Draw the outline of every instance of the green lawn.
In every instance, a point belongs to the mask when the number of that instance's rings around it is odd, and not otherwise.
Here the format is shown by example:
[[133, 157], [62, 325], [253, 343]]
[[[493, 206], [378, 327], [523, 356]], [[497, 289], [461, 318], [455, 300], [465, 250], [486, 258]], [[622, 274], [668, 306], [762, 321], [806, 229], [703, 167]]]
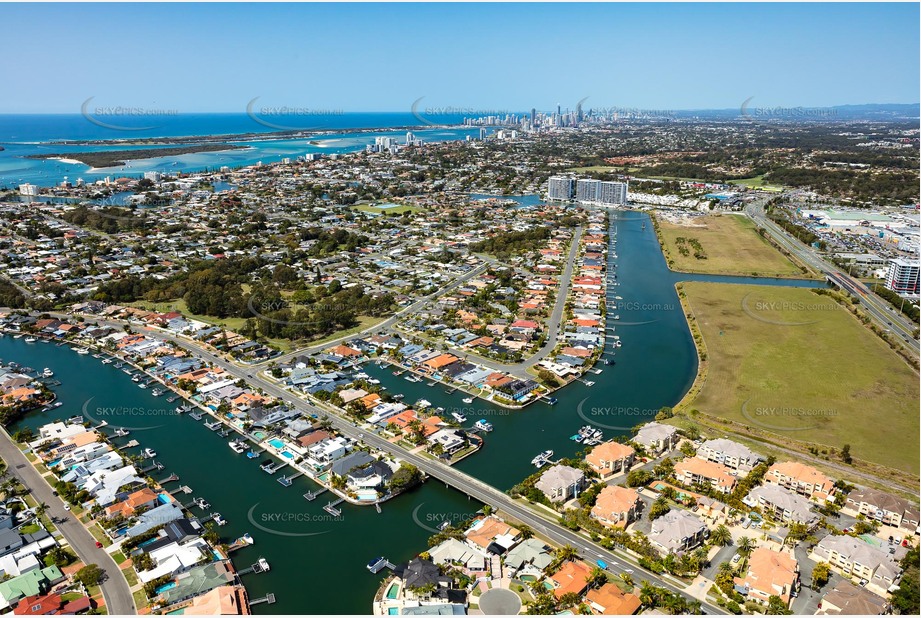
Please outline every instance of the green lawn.
[[[805, 277], [801, 269], [782, 254], [758, 234], [754, 222], [745, 216], [720, 214], [694, 218], [689, 226], [678, 225], [663, 219], [658, 220], [664, 251], [670, 268], [681, 272], [788, 277]], [[705, 258], [695, 257], [696, 249], [689, 243], [695, 240], [699, 243]], [[679, 246], [679, 238], [685, 238], [683, 245], [689, 254], [683, 256]]]
[[404, 205], [397, 205], [396, 207], [388, 208], [378, 208], [369, 204], [360, 204], [352, 206], [353, 210], [386, 216], [395, 215], [401, 215], [406, 212], [415, 213], [421, 211], [422, 209], [416, 206]]
[[782, 191], [783, 187], [764, 183], [763, 175], [753, 177], [729, 181], [730, 184], [739, 185], [751, 188], [755, 188], [768, 191]]
[[811, 443], [829, 451], [850, 443], [852, 457], [917, 475], [919, 468], [919, 381], [918, 374], [874, 334], [860, 324], [854, 316], [828, 296], [818, 295], [806, 289], [690, 282], [683, 284], [687, 302], [703, 335], [708, 367], [700, 391], [682, 406], [727, 419], [791, 440]]
[[137, 585], [139, 581], [133, 567], [128, 567], [121, 570], [130, 588]]

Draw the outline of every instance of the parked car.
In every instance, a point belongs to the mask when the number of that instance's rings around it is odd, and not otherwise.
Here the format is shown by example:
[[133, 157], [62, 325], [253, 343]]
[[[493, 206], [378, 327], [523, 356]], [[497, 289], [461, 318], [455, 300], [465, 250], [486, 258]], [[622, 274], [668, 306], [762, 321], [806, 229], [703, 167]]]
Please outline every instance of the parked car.
[[95, 543], [97, 548], [102, 548], [103, 546], [103, 545], [100, 541], [96, 541]]

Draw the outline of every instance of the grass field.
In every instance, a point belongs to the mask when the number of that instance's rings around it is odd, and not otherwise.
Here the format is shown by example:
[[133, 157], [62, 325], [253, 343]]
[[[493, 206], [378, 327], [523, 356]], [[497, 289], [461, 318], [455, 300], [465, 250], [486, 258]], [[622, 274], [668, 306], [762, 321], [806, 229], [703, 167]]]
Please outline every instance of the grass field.
[[699, 392], [685, 406], [794, 440], [809, 442], [828, 450], [850, 444], [852, 456], [917, 475], [919, 468], [918, 374], [834, 300], [805, 289], [692, 282], [683, 284], [687, 303], [703, 335], [708, 371]]
[[391, 208], [378, 208], [369, 204], [359, 204], [352, 207], [355, 210], [368, 213], [386, 216], [393, 215], [401, 215], [405, 212], [415, 213], [421, 211], [422, 209], [418, 207], [406, 205], [401, 205]]
[[739, 185], [751, 188], [756, 188], [768, 191], [782, 191], [783, 187], [764, 183], [763, 175], [759, 175], [754, 177], [729, 181], [732, 185]]
[[[694, 226], [681, 226], [660, 218], [658, 222], [669, 267], [677, 271], [704, 273], [788, 277], [805, 277], [800, 269], [758, 234], [754, 222], [742, 215], [709, 215], [693, 219]], [[695, 250], [685, 242], [689, 255], [684, 255], [680, 252], [677, 239], [683, 237], [688, 241], [695, 240], [699, 242], [706, 259], [695, 258]]]

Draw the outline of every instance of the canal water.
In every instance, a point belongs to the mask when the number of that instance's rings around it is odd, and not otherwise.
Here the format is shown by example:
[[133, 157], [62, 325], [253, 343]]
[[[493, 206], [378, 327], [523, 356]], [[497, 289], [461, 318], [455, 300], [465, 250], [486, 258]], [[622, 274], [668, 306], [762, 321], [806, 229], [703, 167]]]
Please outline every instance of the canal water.
[[[165, 470], [151, 474], [157, 480], [175, 472], [194, 493], [180, 496], [187, 503], [193, 496], [205, 498], [229, 523], [218, 530], [228, 542], [249, 531], [256, 544], [232, 554], [238, 570], [265, 556], [272, 571], [242, 577], [252, 599], [274, 591], [278, 603], [254, 606], [255, 613], [370, 613], [372, 597], [384, 574], [373, 575], [364, 567], [370, 559], [381, 555], [398, 564], [427, 548], [426, 540], [443, 520], [459, 521], [470, 517], [481, 505], [433, 480], [383, 505], [381, 514], [372, 508], [341, 505], [341, 520], [322, 510], [330, 499], [328, 493], [309, 503], [302, 494], [317, 487], [302, 477], [286, 488], [259, 468], [261, 458], [251, 460], [230, 450], [226, 441], [187, 415], [177, 416], [169, 412], [177, 405], [137, 387], [124, 372], [89, 355], [78, 355], [68, 347], [0, 337], [0, 358], [40, 370], [49, 366], [62, 384], [54, 389], [63, 405], [48, 412], [35, 412], [10, 429], [33, 427], [82, 413], [132, 430], [130, 438], [116, 438], [117, 444], [137, 438], [141, 448], [152, 447]], [[478, 399], [465, 405], [462, 392], [448, 394], [443, 386], [408, 382], [388, 368], [367, 364], [365, 371], [379, 379], [393, 394], [403, 393], [408, 404], [424, 398], [447, 412], [462, 411], [469, 425], [483, 417], [495, 426], [481, 450], [456, 466], [504, 491], [535, 470], [529, 461], [542, 450], [553, 449], [555, 457], [572, 455], [585, 448], [568, 438], [587, 423], [603, 429], [607, 438], [626, 433], [634, 426], [651, 419], [660, 407], [674, 405], [692, 385], [696, 372], [696, 353], [673, 283], [687, 279], [812, 286], [817, 282], [685, 275], [669, 271], [645, 213], [613, 211], [611, 228], [617, 230], [616, 259], [609, 255], [611, 285], [608, 291], [609, 321], [623, 345], [615, 348], [611, 339], [605, 349], [616, 365], [597, 365], [603, 373], [585, 375], [594, 385], [575, 383], [556, 393], [558, 404], [536, 403], [519, 412], [486, 405]]]

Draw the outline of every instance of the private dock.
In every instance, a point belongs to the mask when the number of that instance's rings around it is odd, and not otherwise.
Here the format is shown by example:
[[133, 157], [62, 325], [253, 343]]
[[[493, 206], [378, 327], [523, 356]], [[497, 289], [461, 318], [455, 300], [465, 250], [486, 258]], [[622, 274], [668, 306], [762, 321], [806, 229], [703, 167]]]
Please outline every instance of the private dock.
[[329, 487], [322, 487], [315, 491], [311, 491], [304, 494], [303, 493], [303, 497], [309, 501], [315, 500], [318, 496], [327, 491], [329, 491]]
[[285, 487], [291, 487], [293, 480], [303, 475], [305, 473], [299, 471], [291, 475], [283, 475], [276, 480]]
[[276, 600], [274, 593], [269, 593], [265, 596], [257, 599], [250, 600], [249, 603], [250, 606], [262, 603], [275, 604]]
[[341, 511], [335, 507], [343, 502], [344, 502], [344, 498], [340, 498], [330, 503], [323, 507], [325, 511], [336, 517], [341, 517]]
[[249, 546], [254, 544], [254, 541], [248, 532], [243, 535], [237, 539], [227, 547], [227, 552], [229, 553], [238, 549]]
[[130, 448], [140, 446], [140, 443], [135, 439], [133, 439], [124, 445], [124, 448]]
[[261, 468], [267, 473], [272, 474], [276, 472], [289, 464], [286, 462], [279, 462], [272, 465], [266, 465]]
[[242, 570], [237, 573], [240, 576], [251, 573], [256, 573], [256, 574], [270, 571], [271, 567], [264, 557], [260, 557], [258, 561], [249, 567]]
[[188, 486], [187, 485], [183, 485], [178, 488], [177, 492], [180, 492], [186, 494], [190, 494], [192, 493], [192, 489]]
[[379, 558], [375, 559], [368, 563], [367, 567], [369, 571], [375, 574], [385, 568], [393, 570], [396, 566], [384, 557]]
[[138, 471], [143, 474], [145, 474], [152, 471], [157, 470], [162, 470], [165, 466], [161, 463], [154, 461], [150, 465]]
[[180, 479], [179, 475], [175, 473], [174, 473], [167, 477], [157, 482], [161, 485], [161, 486], [167, 483], [177, 481]]

